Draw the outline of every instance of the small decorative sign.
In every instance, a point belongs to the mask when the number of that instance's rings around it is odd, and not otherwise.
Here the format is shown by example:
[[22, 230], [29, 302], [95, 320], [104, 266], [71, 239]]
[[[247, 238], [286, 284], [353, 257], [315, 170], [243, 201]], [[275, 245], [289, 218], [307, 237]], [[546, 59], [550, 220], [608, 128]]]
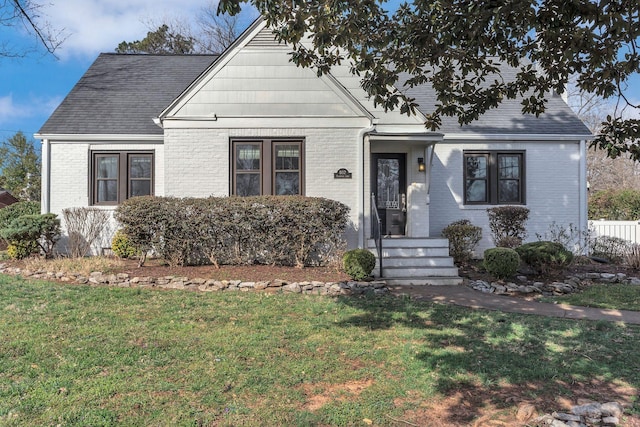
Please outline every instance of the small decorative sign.
[[350, 172], [345, 168], [341, 168], [335, 173], [334, 174], [334, 178], [337, 179], [351, 179], [352, 177], [352, 173]]

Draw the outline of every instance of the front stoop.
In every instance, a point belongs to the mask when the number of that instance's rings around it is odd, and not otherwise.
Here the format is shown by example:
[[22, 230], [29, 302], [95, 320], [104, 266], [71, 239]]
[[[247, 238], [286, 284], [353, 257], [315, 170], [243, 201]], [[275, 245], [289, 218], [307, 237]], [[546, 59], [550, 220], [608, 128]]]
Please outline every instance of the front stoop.
[[[388, 285], [460, 285], [462, 281], [458, 274], [458, 268], [454, 265], [453, 258], [449, 256], [448, 240], [443, 238], [424, 238], [391, 237], [382, 239], [383, 267], [383, 278]], [[378, 258], [374, 240], [369, 239], [368, 247]], [[379, 260], [377, 259], [374, 275], [379, 278]]]

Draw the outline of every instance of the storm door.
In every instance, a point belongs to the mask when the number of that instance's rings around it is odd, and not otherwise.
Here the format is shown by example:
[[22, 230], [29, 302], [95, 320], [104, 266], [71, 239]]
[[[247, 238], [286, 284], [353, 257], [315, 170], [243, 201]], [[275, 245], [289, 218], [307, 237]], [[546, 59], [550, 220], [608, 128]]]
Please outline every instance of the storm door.
[[406, 155], [397, 153], [377, 153], [372, 155], [372, 187], [381, 222], [382, 230], [382, 234], [387, 236], [392, 235], [404, 235], [406, 222]]

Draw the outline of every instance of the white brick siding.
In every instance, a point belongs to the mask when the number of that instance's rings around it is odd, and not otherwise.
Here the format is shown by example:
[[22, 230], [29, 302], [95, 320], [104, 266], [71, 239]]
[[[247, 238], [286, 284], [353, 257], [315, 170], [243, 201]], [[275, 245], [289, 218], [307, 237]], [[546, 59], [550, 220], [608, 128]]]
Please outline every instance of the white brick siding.
[[[350, 207], [350, 230], [348, 234], [349, 246], [357, 246], [357, 231], [361, 199], [357, 185], [362, 177], [357, 155], [359, 149], [358, 136], [359, 129], [304, 129], [260, 128], [258, 129], [170, 129], [166, 131], [165, 148], [166, 157], [165, 168], [166, 181], [165, 194], [169, 196], [188, 197], [227, 196], [230, 189], [230, 139], [236, 137], [295, 137], [304, 139], [304, 175], [306, 196], [323, 197], [339, 201]], [[346, 168], [353, 174], [351, 179], [334, 179], [334, 173], [341, 168]]]
[[452, 222], [461, 219], [468, 219], [473, 223], [483, 227], [483, 238], [476, 252], [480, 256], [485, 249], [495, 246], [491, 239], [486, 209], [495, 206], [489, 205], [464, 205], [463, 182], [463, 150], [525, 150], [526, 192], [526, 207], [530, 209], [530, 215], [527, 224], [528, 236], [527, 241], [536, 241], [536, 233], [544, 234], [552, 223], [567, 226], [571, 224], [578, 227], [580, 223], [580, 147], [578, 143], [528, 142], [512, 143], [441, 143], [436, 146], [436, 156], [434, 160], [431, 193], [430, 218], [430, 229], [432, 237], [441, 235], [442, 229]]
[[[62, 212], [65, 208], [84, 207], [90, 206], [90, 173], [91, 151], [108, 151], [112, 150], [123, 151], [141, 150], [154, 152], [154, 191], [156, 195], [164, 195], [164, 146], [157, 143], [125, 143], [109, 142], [101, 143], [93, 142], [89, 143], [77, 142], [52, 142], [50, 148], [50, 183], [49, 212], [59, 215], [64, 230], [66, 229]], [[112, 218], [109, 223], [104, 225], [104, 230], [101, 240], [95, 247], [99, 248], [108, 248], [113, 234], [118, 226]], [[57, 250], [63, 251], [65, 247], [65, 238], [56, 246]], [[114, 211], [116, 207], [99, 207], [110, 212]]]

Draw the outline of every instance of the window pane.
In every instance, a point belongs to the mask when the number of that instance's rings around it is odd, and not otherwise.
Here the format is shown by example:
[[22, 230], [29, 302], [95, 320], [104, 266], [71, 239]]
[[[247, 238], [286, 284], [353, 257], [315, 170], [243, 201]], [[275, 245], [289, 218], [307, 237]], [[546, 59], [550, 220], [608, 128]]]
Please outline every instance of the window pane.
[[400, 160], [396, 159], [377, 159], [377, 204], [379, 208], [388, 209], [398, 209], [400, 206]]
[[499, 179], [510, 178], [516, 179], [520, 178], [520, 156], [515, 155], [500, 155], [498, 159], [499, 171]]
[[132, 180], [131, 182], [130, 197], [151, 195], [151, 180]]
[[299, 173], [295, 172], [276, 172], [275, 195], [295, 195], [299, 194], [299, 190], [300, 188], [299, 184], [300, 180], [299, 177]]
[[236, 174], [236, 190], [235, 194], [239, 196], [251, 196], [260, 195], [260, 175], [257, 173], [243, 173], [241, 174]]
[[117, 202], [117, 180], [99, 180], [97, 184], [97, 202]]
[[276, 159], [276, 170], [299, 170], [299, 160], [300, 154], [298, 145], [278, 145], [275, 147]]
[[500, 203], [516, 203], [520, 202], [519, 180], [500, 180], [499, 185], [498, 194]]
[[236, 147], [236, 170], [260, 170], [260, 146], [255, 144], [237, 144]]
[[150, 156], [130, 156], [129, 160], [130, 162], [130, 178], [151, 178], [151, 164], [152, 164]]
[[488, 202], [487, 195], [487, 181], [483, 179], [468, 179], [466, 182], [466, 202]]
[[466, 156], [466, 175], [468, 179], [479, 178], [487, 178], [487, 158], [483, 156]]
[[98, 156], [97, 159], [97, 177], [99, 178], [116, 179], [118, 172], [118, 156]]

